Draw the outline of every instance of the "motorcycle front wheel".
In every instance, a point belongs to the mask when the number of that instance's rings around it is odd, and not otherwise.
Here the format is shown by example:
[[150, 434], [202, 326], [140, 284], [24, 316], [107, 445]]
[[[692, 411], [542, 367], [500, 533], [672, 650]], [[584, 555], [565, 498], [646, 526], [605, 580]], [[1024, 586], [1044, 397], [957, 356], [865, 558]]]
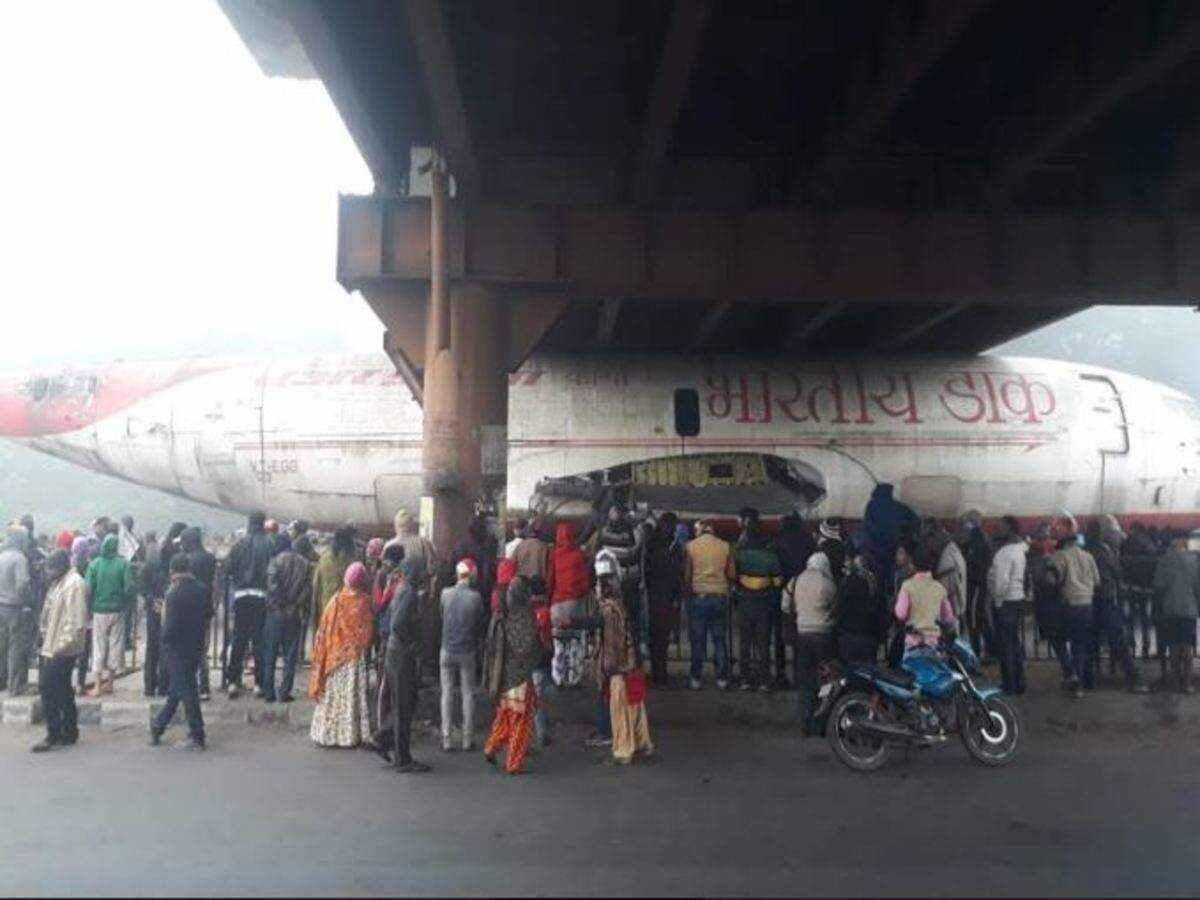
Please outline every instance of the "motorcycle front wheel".
[[876, 715], [871, 706], [871, 696], [864, 692], [855, 691], [846, 693], [836, 701], [829, 714], [826, 729], [826, 736], [836, 756], [851, 769], [862, 772], [877, 770], [885, 764], [889, 754], [888, 742], [881, 736], [857, 727], [860, 722], [876, 719]]
[[994, 696], [976, 702], [964, 697], [959, 712], [960, 736], [968, 752], [980, 763], [990, 766], [1000, 766], [1008, 764], [1015, 757], [1022, 729], [1019, 716], [1015, 708], [1003, 697]]

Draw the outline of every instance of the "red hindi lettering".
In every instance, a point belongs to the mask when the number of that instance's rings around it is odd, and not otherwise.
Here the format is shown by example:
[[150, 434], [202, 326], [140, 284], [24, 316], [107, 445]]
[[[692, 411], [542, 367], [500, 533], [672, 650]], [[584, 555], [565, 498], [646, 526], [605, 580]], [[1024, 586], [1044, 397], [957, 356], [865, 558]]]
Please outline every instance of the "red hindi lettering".
[[999, 405], [995, 385], [992, 379], [992, 373], [984, 371], [980, 373], [988, 396], [991, 413], [988, 419], [989, 423], [998, 424], [1002, 422], [999, 410]]
[[[793, 396], [787, 400], [777, 396], [776, 401], [783, 415], [792, 422], [801, 423], [809, 421], [809, 416], [805, 413], [803, 400], [805, 395], [803, 382], [799, 375], [793, 373], [789, 376], [795, 389]], [[800, 405], [800, 411], [795, 410], [796, 405]]]
[[738, 385], [738, 392], [737, 396], [740, 406], [740, 413], [735, 419], [736, 422], [743, 423], [751, 423], [757, 421], [752, 415], [752, 406], [750, 394], [750, 388], [748, 376], [744, 373], [738, 375], [737, 379]]
[[[900, 418], [905, 422], [911, 424], [917, 424], [921, 422], [919, 415], [915, 393], [912, 383], [912, 376], [908, 373], [903, 373], [898, 376], [893, 374], [885, 375], [888, 387], [886, 392], [872, 392], [868, 396], [887, 416], [894, 418]], [[889, 405], [887, 401], [898, 393], [902, 396], [903, 404], [898, 406]]]
[[[1055, 397], [1050, 387], [1042, 381], [1033, 381], [1020, 373], [1010, 373], [999, 387], [999, 394], [1005, 410], [1028, 424], [1038, 424], [1056, 408]], [[1039, 396], [1045, 401], [1042, 407], [1038, 402]]]
[[[974, 423], [983, 419], [987, 412], [987, 402], [979, 393], [975, 378], [969, 371], [952, 374], [943, 384], [942, 390], [939, 394], [939, 400], [948, 413], [956, 420], [966, 423]], [[964, 408], [964, 403], [973, 405], [974, 411], [968, 413], [969, 406]]]
[[832, 424], [845, 424], [849, 422], [846, 413], [841, 381], [836, 369], [830, 367], [828, 372], [829, 378], [828, 383], [820, 383], [813, 387], [809, 393], [807, 405], [810, 417], [817, 422], [823, 421], [820, 414], [820, 397], [826, 397], [835, 414], [832, 418], [827, 420]]
[[759, 421], [765, 424], [773, 421], [771, 386], [769, 373], [764, 371], [759, 374], [759, 378], [761, 387], [762, 411], [761, 417]]
[[706, 376], [705, 383], [710, 392], [706, 399], [706, 405], [710, 416], [717, 419], [724, 419], [729, 417], [732, 409], [732, 400], [730, 390], [729, 377], [726, 373], [714, 374]]

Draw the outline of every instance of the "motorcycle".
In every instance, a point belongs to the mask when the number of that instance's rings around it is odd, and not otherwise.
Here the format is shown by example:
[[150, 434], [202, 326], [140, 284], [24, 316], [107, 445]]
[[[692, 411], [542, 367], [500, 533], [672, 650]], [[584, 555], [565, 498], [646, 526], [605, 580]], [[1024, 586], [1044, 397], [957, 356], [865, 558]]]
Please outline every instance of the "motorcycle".
[[1023, 728], [1016, 710], [996, 687], [976, 683], [973, 677], [980, 673], [980, 661], [968, 643], [954, 635], [943, 637], [938, 648], [911, 654], [904, 660], [905, 671], [896, 671], [873, 665], [851, 664], [841, 669], [827, 668], [816, 717], [825, 720], [825, 734], [837, 758], [853, 770], [864, 772], [880, 769], [896, 746], [927, 748], [945, 745], [955, 731], [974, 760], [989, 766], [1007, 765], [1015, 756]]

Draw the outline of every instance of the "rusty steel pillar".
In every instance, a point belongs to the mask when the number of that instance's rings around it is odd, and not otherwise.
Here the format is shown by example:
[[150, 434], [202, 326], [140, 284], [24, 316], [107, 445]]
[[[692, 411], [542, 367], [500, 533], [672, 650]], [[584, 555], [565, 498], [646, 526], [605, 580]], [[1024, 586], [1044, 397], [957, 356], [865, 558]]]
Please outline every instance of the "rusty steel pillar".
[[462, 421], [471, 424], [463, 446], [469, 448], [464, 470], [472, 481], [475, 496], [493, 493], [503, 487], [506, 479], [507, 459], [508, 376], [507, 369], [507, 310], [503, 299], [494, 289], [476, 282], [466, 282], [452, 289], [455, 337], [465, 363], [460, 370], [460, 406]]
[[430, 299], [425, 353], [422, 528], [440, 553], [447, 553], [462, 539], [475, 501], [486, 491], [502, 488], [506, 467], [507, 435], [507, 322], [504, 309], [492, 289], [476, 282], [449, 283], [447, 268], [446, 235], [447, 217], [446, 174], [435, 167], [432, 194]]

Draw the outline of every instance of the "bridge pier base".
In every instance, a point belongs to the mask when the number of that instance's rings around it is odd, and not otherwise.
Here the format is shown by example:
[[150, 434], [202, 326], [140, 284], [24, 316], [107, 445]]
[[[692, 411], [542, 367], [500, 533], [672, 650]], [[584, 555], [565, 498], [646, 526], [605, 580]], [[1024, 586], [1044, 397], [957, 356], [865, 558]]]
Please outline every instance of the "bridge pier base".
[[450, 346], [427, 349], [424, 383], [424, 421], [422, 526], [440, 553], [448, 553], [463, 536], [475, 503], [503, 487], [507, 458], [508, 383], [504, 361], [505, 333], [503, 313], [491, 291], [479, 284], [455, 285], [450, 294]]

